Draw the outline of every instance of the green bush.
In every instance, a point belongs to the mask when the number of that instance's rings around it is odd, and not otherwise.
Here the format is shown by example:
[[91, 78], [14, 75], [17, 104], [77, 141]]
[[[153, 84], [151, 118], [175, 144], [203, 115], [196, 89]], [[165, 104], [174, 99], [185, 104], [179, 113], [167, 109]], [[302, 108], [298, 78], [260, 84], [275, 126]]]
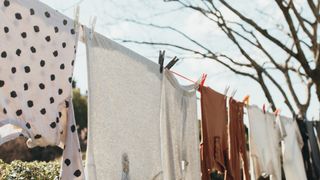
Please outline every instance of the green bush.
[[58, 179], [59, 175], [60, 167], [60, 162], [55, 161], [53, 162], [36, 162], [38, 161], [30, 162], [14, 161], [9, 164], [4, 163], [0, 158], [0, 179], [7, 180], [53, 180]]

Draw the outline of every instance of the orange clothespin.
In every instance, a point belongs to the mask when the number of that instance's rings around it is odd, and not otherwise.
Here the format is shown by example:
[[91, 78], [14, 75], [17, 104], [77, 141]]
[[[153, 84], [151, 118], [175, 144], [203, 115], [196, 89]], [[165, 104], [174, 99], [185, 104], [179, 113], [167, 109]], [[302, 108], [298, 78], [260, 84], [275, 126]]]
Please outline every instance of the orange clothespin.
[[280, 109], [276, 109], [274, 112], [275, 116], [281, 115], [280, 114], [281, 110]]
[[249, 101], [250, 97], [249, 95], [246, 95], [243, 100], [242, 102], [246, 105], [249, 105]]

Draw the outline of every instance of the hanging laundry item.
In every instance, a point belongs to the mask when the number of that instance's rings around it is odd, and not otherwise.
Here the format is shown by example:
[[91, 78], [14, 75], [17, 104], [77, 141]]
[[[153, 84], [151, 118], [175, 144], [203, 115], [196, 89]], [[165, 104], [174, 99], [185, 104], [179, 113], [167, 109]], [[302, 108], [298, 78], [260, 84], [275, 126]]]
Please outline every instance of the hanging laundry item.
[[95, 179], [124, 179], [153, 180], [162, 179], [161, 157], [160, 144], [160, 125], [159, 120], [160, 110], [161, 76], [158, 65], [97, 33], [85, 29], [85, 36], [87, 48], [88, 61], [89, 93], [88, 147], [87, 154], [86, 171], [90, 180]]
[[301, 135], [303, 140], [302, 154], [306, 171], [307, 177], [308, 180], [311, 179], [316, 179], [316, 175], [314, 171], [314, 169], [311, 164], [310, 152], [308, 138], [307, 128], [306, 124], [303, 119], [299, 118], [296, 118], [296, 121], [298, 125], [300, 132]]
[[285, 128], [286, 134], [282, 142], [282, 148], [283, 166], [285, 174], [286, 179], [295, 180], [305, 180], [307, 179], [304, 165], [301, 150], [304, 144], [299, 130], [296, 121], [290, 118], [288, 118], [281, 116], [280, 119]]
[[59, 145], [64, 148], [62, 169], [61, 176], [62, 179], [84, 179], [78, 139], [72, 106], [71, 91], [72, 74], [78, 35], [74, 22], [65, 16], [38, 1], [32, 0], [2, 0], [0, 6], [0, 114], [0, 145], [19, 136], [24, 136], [28, 138], [27, 143], [28, 147], [55, 145]]
[[314, 121], [314, 125], [316, 129], [317, 135], [319, 145], [320, 147], [320, 121]]
[[[229, 144], [228, 163], [227, 162], [229, 171], [227, 171], [227, 179], [241, 180], [243, 176], [245, 180], [250, 180], [249, 169], [249, 162], [247, 157], [247, 153], [245, 131], [245, 127], [243, 121], [244, 109], [244, 104], [236, 101], [230, 97], [229, 102], [229, 106], [228, 111], [229, 115], [228, 128], [228, 140]], [[240, 172], [242, 167], [242, 173]]]
[[312, 164], [313, 164], [315, 174], [318, 180], [320, 177], [320, 155], [318, 143], [316, 137], [314, 130], [314, 125], [313, 121], [306, 121], [306, 124], [308, 135], [309, 140], [311, 149]]
[[207, 170], [206, 172], [202, 172], [202, 179], [207, 180], [213, 170], [223, 173], [227, 170], [226, 161], [228, 154], [227, 122], [226, 97], [223, 95], [216, 92], [210, 88], [206, 87], [200, 87], [201, 94], [201, 98], [202, 120], [203, 142], [203, 160], [201, 165], [203, 170]]
[[181, 86], [169, 70], [165, 69], [163, 73], [163, 77], [161, 97], [160, 125], [162, 162], [163, 170], [163, 179], [170, 180], [200, 180], [201, 176], [200, 170], [199, 133], [199, 123], [197, 119], [197, 110], [196, 93], [197, 85]]
[[264, 177], [271, 176], [271, 180], [281, 180], [281, 163], [280, 159], [281, 153], [280, 143], [283, 138], [286, 135], [285, 130], [279, 119], [274, 115], [270, 113], [265, 113], [256, 106], [248, 106], [248, 114], [250, 126], [250, 140], [249, 138], [251, 160], [253, 163], [254, 172], [252, 172], [252, 179], [257, 179], [261, 176]]

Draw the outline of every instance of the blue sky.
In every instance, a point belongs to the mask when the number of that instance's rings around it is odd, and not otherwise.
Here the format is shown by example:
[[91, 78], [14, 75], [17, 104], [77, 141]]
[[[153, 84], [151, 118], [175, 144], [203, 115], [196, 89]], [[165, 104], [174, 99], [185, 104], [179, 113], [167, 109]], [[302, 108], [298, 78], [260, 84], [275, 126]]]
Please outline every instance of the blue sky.
[[[131, 39], [140, 41], [144, 40], [155, 41], [163, 41], [189, 45], [190, 48], [194, 46], [180, 36], [171, 32], [146, 27], [123, 21], [123, 19], [134, 19], [140, 21], [173, 26], [177, 28], [203, 43], [207, 45], [216, 52], [224, 52], [237, 56], [241, 59], [240, 53], [233, 47], [228, 42], [226, 38], [213, 23], [206, 20], [198, 13], [181, 9], [175, 2], [165, 3], [161, 0], [156, 1], [146, 0], [128, 0], [124, 1], [110, 0], [40, 0], [44, 3], [72, 18], [74, 17], [74, 9], [76, 4], [79, 3], [80, 9], [80, 22], [88, 26], [90, 18], [97, 16], [96, 31], [103, 34], [110, 39]], [[236, 75], [220, 65], [212, 61], [196, 59], [193, 55], [165, 47], [155, 47], [133, 44], [128, 44], [120, 43], [125, 46], [154, 61], [157, 61], [158, 51], [163, 48], [167, 51], [168, 59], [176, 55], [182, 59], [173, 69], [175, 71], [196, 81], [204, 72], [209, 75], [205, 84], [222, 93], [227, 86], [230, 86], [229, 96], [233, 90], [237, 91], [235, 97], [240, 100], [246, 95], [250, 95], [251, 99], [250, 103], [260, 106], [267, 102], [262, 91], [258, 85], [249, 79], [242, 76]], [[250, 1], [246, 0], [237, 1], [233, 0], [232, 3], [241, 10], [246, 9], [245, 13], [258, 19], [258, 23], [263, 23], [264, 27], [268, 28], [271, 33], [277, 33], [272, 30], [276, 23], [281, 21], [282, 16], [271, 1], [259, 0]], [[79, 48], [77, 56], [75, 71], [75, 78], [83, 93], [87, 90], [86, 56], [84, 43], [79, 43]], [[308, 118], [314, 117], [318, 118], [319, 114], [319, 105], [315, 96], [313, 96], [312, 107], [309, 111]], [[284, 115], [290, 115], [288, 110], [275, 90], [280, 110], [281, 108]], [[236, 21], [237, 17], [225, 9], [221, 9], [225, 14], [228, 19]], [[253, 56], [259, 56], [258, 52], [254, 51], [250, 52]], [[264, 14], [259, 13], [259, 9], [263, 9]], [[298, 81], [295, 86], [300, 89]], [[297, 0], [298, 3], [303, 3], [303, 0]], [[183, 84], [189, 83], [181, 80]], [[267, 15], [272, 13], [272, 17]], [[302, 98], [304, 94], [300, 94]], [[281, 56], [281, 51], [278, 55]]]

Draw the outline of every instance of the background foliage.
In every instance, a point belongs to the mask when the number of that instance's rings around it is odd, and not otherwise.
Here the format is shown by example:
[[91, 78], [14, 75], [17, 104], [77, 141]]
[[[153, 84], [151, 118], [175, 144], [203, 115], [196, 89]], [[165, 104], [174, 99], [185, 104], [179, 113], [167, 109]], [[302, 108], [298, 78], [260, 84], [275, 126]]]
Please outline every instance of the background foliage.
[[40, 162], [36, 161], [32, 162], [23, 162], [19, 160], [15, 161], [13, 161], [9, 164], [4, 163], [0, 158], [0, 179], [3, 180], [26, 180], [24, 179], [33, 180], [53, 180], [58, 179], [59, 175], [60, 167], [60, 163], [56, 161], [50, 162]]

